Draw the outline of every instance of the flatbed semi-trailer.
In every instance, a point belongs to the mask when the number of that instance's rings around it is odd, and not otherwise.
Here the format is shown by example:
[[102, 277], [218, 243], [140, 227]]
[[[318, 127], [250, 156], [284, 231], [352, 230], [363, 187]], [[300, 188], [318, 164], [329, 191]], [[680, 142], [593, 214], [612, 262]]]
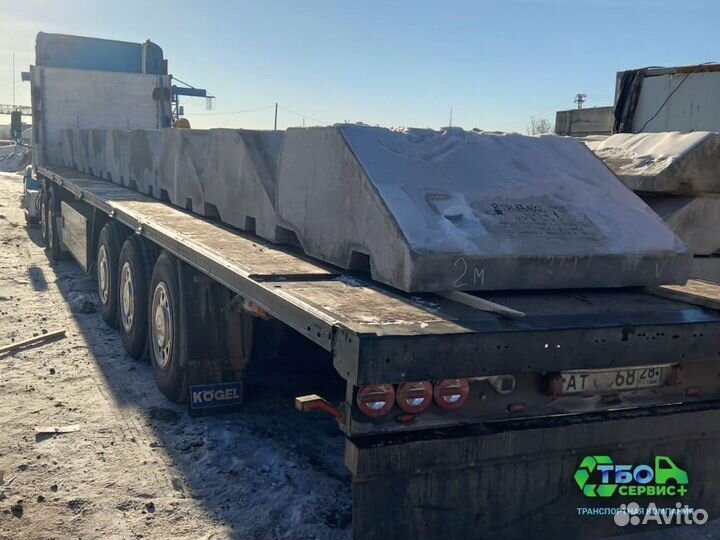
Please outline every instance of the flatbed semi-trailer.
[[[218, 346], [205, 323], [220, 321], [221, 311], [231, 304], [248, 314], [274, 317], [327, 350], [346, 385], [346, 402], [330, 406], [339, 413], [338, 425], [346, 434], [346, 462], [353, 474], [355, 537], [360, 538], [442, 538], [538, 537], [539, 520], [550, 538], [606, 535], [624, 531], [611, 523], [577, 515], [575, 508], [586, 504], [572, 477], [578, 462], [586, 454], [609, 453], [626, 463], [648, 462], [653, 452], [698, 458], [717, 444], [720, 390], [720, 287], [704, 283], [654, 290], [579, 290], [483, 295], [525, 314], [523, 318], [507, 318], [435, 295], [403, 294], [310, 260], [290, 248], [275, 246], [112, 183], [62, 167], [39, 167], [48, 197], [47, 235], [60, 241], [88, 271], [97, 271], [99, 232], [112, 222], [122, 227], [120, 235], [149, 245], [147, 267], [134, 273], [149, 277], [162, 252], [173, 261], [184, 293], [171, 299], [172, 319], [192, 319], [194, 323], [181, 328], [176, 339], [202, 335], [195, 347], [182, 347], [188, 356], [171, 358], [184, 364], [200, 362], [201, 382], [221, 382], [218, 372], [238, 380], [249, 357], [234, 363], [217, 356]], [[410, 419], [398, 408], [379, 418], [366, 417], [357, 407], [358, 389], [368, 385], [399, 385], [406, 382], [456, 379], [470, 379], [466, 405], [454, 411], [434, 406]], [[663, 385], [631, 391], [566, 392], [554, 386], [559, 376], [601, 369], [638, 376], [633, 367], [663, 366]], [[711, 458], [683, 464], [698, 485], [717, 477]], [[235, 339], [253, 326], [246, 320], [229, 321]], [[147, 302], [143, 309], [150, 309], [149, 339], [152, 344], [161, 330]], [[200, 289], [210, 287], [224, 290], [226, 295], [208, 294], [206, 304], [199, 303]], [[701, 502], [707, 507], [717, 502], [708, 487]], [[170, 388], [169, 397], [185, 397], [184, 388]], [[511, 380], [511, 390], [497, 386]]]
[[[617, 507], [634, 499], [595, 496], [596, 470], [591, 483], [578, 482], [576, 472], [587, 456], [610, 456], [617, 464], [651, 464], [657, 455], [669, 456], [686, 471], [690, 482], [683, 502], [717, 515], [720, 496], [714, 480], [720, 478], [715, 453], [720, 437], [720, 286], [696, 281], [685, 287], [497, 292], [481, 294], [406, 294], [308, 258], [294, 247], [274, 245], [113, 182], [100, 171], [91, 176], [63, 166], [62, 131], [68, 128], [168, 129], [172, 82], [159, 49], [151, 48], [160, 61], [149, 70], [147, 52], [137, 59], [139, 47], [95, 47], [96, 39], [38, 35], [38, 65], [31, 68], [34, 166], [43, 186], [40, 198], [42, 230], [51, 259], [69, 252], [86, 271], [97, 274], [101, 316], [117, 328], [130, 355], [150, 357], [158, 388], [173, 401], [187, 400], [195, 413], [240, 401], [246, 364], [253, 361], [252, 331], [258, 318], [273, 318], [326, 350], [344, 388], [344, 399], [332, 404], [315, 395], [296, 400], [299, 410], [323, 410], [335, 416], [346, 439], [345, 461], [353, 476], [353, 531], [355, 538], [586, 538], [627, 533], [606, 514], [582, 514], [582, 509]], [[319, 359], [298, 355], [298, 365]], [[73, 47], [47, 47], [69, 39]], [[40, 52], [54, 50], [51, 63]]]

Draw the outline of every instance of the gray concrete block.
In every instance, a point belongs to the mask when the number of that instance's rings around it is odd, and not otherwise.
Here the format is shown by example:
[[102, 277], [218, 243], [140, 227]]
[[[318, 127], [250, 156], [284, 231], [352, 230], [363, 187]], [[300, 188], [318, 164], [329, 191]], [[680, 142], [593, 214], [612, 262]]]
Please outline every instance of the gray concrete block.
[[107, 179], [106, 173], [108, 164], [106, 157], [106, 144], [107, 130], [97, 129], [91, 129], [87, 131], [87, 138], [88, 173], [101, 178]]
[[62, 154], [64, 161], [64, 165], [74, 168], [83, 172], [88, 173], [89, 167], [88, 162], [89, 140], [89, 134], [87, 131], [75, 130], [62, 130]]
[[586, 143], [630, 189], [641, 192], [694, 195], [720, 193], [720, 134], [711, 132], [695, 132], [689, 133], [665, 132], [660, 133], [616, 134], [601, 141], [590, 141]]
[[204, 216], [216, 218], [239, 229], [252, 231], [273, 242], [285, 242], [293, 239], [278, 223], [275, 207], [278, 163], [285, 132], [222, 129], [200, 130], [160, 129], [162, 130], [64, 130], [63, 136], [66, 141], [65, 165], [137, 190]]
[[162, 129], [161, 134], [161, 152], [159, 166], [160, 173], [157, 178], [157, 186], [162, 194], [173, 204], [204, 216], [206, 174], [210, 135], [208, 130]]
[[428, 130], [395, 131], [347, 124], [330, 128], [289, 129], [283, 149], [279, 179], [278, 212], [282, 221], [296, 233], [306, 254], [345, 268], [360, 268], [368, 263], [373, 279], [409, 292], [424, 291], [610, 287], [685, 282], [690, 264], [686, 247], [641, 199], [632, 193], [584, 146], [571, 139], [465, 132], [456, 128], [440, 132]]
[[693, 257], [691, 264], [690, 275], [693, 278], [700, 279], [717, 283], [720, 283], [720, 257], [714, 256], [708, 257]]
[[215, 211], [218, 218], [232, 226], [255, 233], [264, 238], [274, 242], [285, 242], [290, 240], [279, 225], [276, 209], [276, 199], [278, 175], [278, 165], [285, 132], [246, 130], [214, 129], [211, 132], [205, 190], [205, 198], [208, 216]]
[[106, 130], [106, 158], [107, 164], [106, 179], [130, 188], [130, 142], [131, 132], [127, 130]]
[[686, 244], [694, 255], [709, 255], [720, 251], [720, 199], [705, 197], [659, 196], [644, 195], [643, 199], [670, 227]]
[[[129, 185], [141, 193], [160, 198], [159, 180], [160, 176], [160, 161], [162, 153], [162, 130], [131, 130], [130, 135], [129, 154]], [[127, 159], [118, 157], [118, 159]]]

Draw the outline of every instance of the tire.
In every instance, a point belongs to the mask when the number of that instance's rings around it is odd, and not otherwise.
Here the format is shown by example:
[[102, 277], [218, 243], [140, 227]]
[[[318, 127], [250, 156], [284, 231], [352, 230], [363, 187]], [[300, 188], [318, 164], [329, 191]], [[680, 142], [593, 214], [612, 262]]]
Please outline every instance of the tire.
[[58, 224], [60, 217], [60, 202], [55, 187], [50, 187], [46, 212], [47, 218], [47, 231], [46, 249], [49, 259], [54, 262], [61, 259], [62, 252]]
[[25, 219], [26, 225], [31, 226], [37, 225], [38, 221], [39, 221], [37, 217], [33, 216], [31, 216], [26, 210], [25, 215]]
[[148, 314], [149, 256], [145, 241], [140, 237], [131, 235], [124, 242], [118, 258], [117, 280], [118, 286], [118, 325], [120, 329], [122, 341], [126, 350], [132, 357], [139, 359], [143, 357], [146, 350], [148, 327]]
[[109, 221], [102, 229], [98, 239], [96, 259], [98, 290], [101, 317], [109, 325], [115, 327], [118, 321], [118, 261], [121, 248], [125, 235], [122, 225], [114, 221]]
[[48, 238], [48, 212], [47, 191], [43, 190], [41, 198], [41, 207], [40, 211], [41, 215], [40, 217], [41, 225], [41, 235], [45, 246], [47, 246]]
[[164, 251], [159, 256], [154, 266], [149, 291], [149, 307], [148, 314], [149, 326], [148, 343], [150, 356], [157, 387], [171, 401], [179, 403], [186, 401], [188, 333], [185, 301], [180, 292], [178, 266], [174, 258]]

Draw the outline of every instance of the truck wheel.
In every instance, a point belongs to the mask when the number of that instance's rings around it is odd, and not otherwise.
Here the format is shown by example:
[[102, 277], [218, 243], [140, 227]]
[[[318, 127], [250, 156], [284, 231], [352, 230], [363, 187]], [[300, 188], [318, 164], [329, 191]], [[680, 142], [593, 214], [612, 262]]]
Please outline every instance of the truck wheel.
[[169, 254], [162, 252], [154, 265], [150, 288], [151, 296], [149, 314], [149, 345], [150, 357], [157, 386], [168, 399], [175, 402], [183, 402], [186, 398], [186, 360], [188, 332], [186, 325], [185, 308], [180, 292], [178, 277], [178, 269], [175, 261]]
[[149, 260], [146, 244], [139, 236], [129, 236], [125, 241], [120, 252], [118, 266], [118, 301], [119, 319], [122, 342], [127, 352], [133, 357], [137, 359], [141, 358], [145, 352], [147, 335], [148, 291], [147, 292], [149, 280], [148, 276]]
[[47, 220], [47, 230], [46, 249], [48, 256], [51, 261], [59, 261], [61, 257], [60, 232], [58, 226], [60, 216], [60, 203], [56, 191], [54, 187], [50, 187], [49, 191], [48, 202], [46, 210]]
[[123, 239], [125, 235], [122, 226], [114, 221], [109, 221], [102, 229], [99, 236], [96, 260], [98, 291], [100, 302], [100, 311], [102, 319], [111, 326], [117, 326], [118, 300], [118, 292], [117, 279], [119, 255]]
[[26, 223], [26, 225], [30, 226], [35, 225], [39, 222], [38, 218], [29, 214], [28, 211], [25, 211], [24, 215]]

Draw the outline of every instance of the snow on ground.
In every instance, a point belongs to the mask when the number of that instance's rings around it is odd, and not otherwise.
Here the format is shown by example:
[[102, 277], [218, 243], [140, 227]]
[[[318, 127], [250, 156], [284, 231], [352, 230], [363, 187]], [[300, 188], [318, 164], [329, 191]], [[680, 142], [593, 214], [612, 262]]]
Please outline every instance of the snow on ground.
[[11, 141], [0, 141], [0, 171], [5, 172], [19, 172], [24, 171], [25, 167], [31, 163], [32, 159], [32, 155], [31, 151], [28, 147], [17, 145]]
[[[0, 540], [78, 539], [282, 539], [287, 538], [344, 540], [350, 537], [350, 476], [343, 463], [344, 439], [331, 418], [320, 414], [303, 415], [294, 410], [292, 396], [313, 391], [290, 379], [267, 381], [264, 372], [256, 374], [246, 390], [251, 398], [244, 413], [200, 419], [189, 419], [184, 407], [167, 402], [156, 389], [149, 364], [131, 359], [123, 350], [118, 333], [103, 323], [96, 311], [95, 283], [72, 260], [50, 265], [42, 250], [39, 228], [26, 230], [20, 204], [21, 176], [0, 174], [0, 345], [64, 327], [68, 337], [0, 357]], [[66, 426], [77, 424], [81, 429], [75, 433], [36, 436], [34, 426]]]

